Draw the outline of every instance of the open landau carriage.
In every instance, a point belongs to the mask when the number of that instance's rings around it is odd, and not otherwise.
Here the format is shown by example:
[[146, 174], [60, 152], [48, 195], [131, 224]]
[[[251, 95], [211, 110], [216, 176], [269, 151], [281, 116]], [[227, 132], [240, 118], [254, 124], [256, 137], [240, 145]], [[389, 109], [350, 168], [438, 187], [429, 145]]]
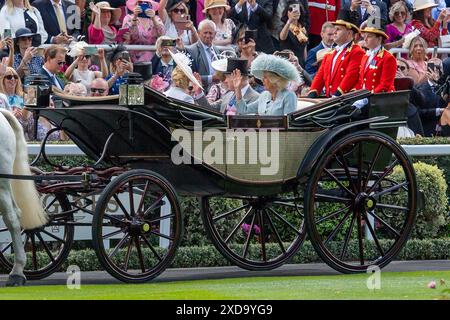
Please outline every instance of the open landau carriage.
[[[101, 265], [113, 276], [125, 282], [145, 282], [155, 277], [171, 264], [183, 235], [183, 215], [195, 214], [191, 212], [181, 212], [179, 196], [194, 196], [199, 198], [204, 229], [215, 247], [234, 264], [249, 270], [266, 270], [275, 268], [289, 261], [301, 246], [307, 235], [319, 256], [329, 265], [342, 273], [364, 272], [371, 266], [383, 267], [395, 258], [406, 242], [413, 226], [418, 200], [415, 173], [406, 153], [395, 141], [398, 127], [405, 124], [408, 91], [374, 95], [367, 91], [359, 91], [315, 103], [285, 116], [236, 115], [226, 116], [212, 110], [170, 99], [146, 87], [134, 84], [123, 84], [121, 97], [77, 98], [60, 95], [64, 106], [55, 108], [37, 107], [29, 108], [51, 122], [57, 130], [63, 130], [95, 164], [69, 168], [54, 164], [54, 172], [43, 172], [35, 169], [38, 190], [42, 194], [51, 219], [46, 227], [22, 232], [29, 257], [25, 273], [29, 279], [41, 279], [60, 269], [74, 242], [74, 228], [78, 226], [92, 226], [92, 242]], [[10, 244], [6, 243], [1, 250], [0, 261], [5, 268], [11, 268]], [[370, 105], [361, 112], [352, 108], [353, 101], [367, 97]], [[51, 164], [45, 152], [45, 139], [41, 147], [41, 156]], [[79, 218], [81, 213], [91, 217], [91, 221]]]

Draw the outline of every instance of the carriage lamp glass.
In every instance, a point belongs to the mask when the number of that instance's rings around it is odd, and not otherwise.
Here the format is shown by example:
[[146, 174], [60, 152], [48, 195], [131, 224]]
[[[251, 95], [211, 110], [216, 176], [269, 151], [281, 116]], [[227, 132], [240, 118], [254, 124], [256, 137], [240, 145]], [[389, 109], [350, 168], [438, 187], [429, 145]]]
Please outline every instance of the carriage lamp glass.
[[138, 73], [129, 73], [124, 76], [124, 82], [120, 85], [119, 90], [119, 105], [126, 106], [140, 105], [144, 105], [144, 87], [143, 80], [142, 76]]
[[37, 74], [33, 74], [25, 77], [23, 89], [24, 93], [24, 105], [27, 107], [48, 107], [50, 103], [51, 85], [49, 80], [44, 76]]

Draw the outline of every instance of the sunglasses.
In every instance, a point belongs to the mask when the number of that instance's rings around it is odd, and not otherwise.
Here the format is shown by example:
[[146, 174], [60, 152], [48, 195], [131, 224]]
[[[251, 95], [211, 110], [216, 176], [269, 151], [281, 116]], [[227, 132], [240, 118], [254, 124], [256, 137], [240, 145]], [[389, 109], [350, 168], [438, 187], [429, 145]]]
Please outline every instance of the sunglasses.
[[18, 39], [23, 40], [32, 41], [33, 38], [31, 37], [21, 37]]
[[403, 16], [406, 16], [406, 12], [395, 12], [394, 15], [397, 16], [401, 16], [399, 15]]
[[179, 14], [184, 14], [185, 12], [185, 10], [183, 9], [173, 9], [172, 12]]
[[63, 66], [65, 63], [65, 61], [59, 61], [61, 62], [57, 62], [57, 63], [59, 66]]
[[91, 55], [84, 55], [82, 59], [90, 59], [91, 57]]
[[6, 74], [5, 79], [10, 80], [14, 79], [17, 80], [19, 79], [19, 77], [15, 75], [7, 75]]
[[92, 88], [90, 89], [92, 93], [98, 93], [103, 94], [106, 90], [107, 89], [97, 88]]

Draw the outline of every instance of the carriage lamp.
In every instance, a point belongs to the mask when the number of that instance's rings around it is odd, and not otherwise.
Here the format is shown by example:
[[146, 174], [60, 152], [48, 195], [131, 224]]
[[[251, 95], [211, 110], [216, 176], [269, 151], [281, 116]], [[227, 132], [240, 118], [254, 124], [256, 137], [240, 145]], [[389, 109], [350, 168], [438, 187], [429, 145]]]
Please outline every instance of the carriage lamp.
[[138, 73], [129, 73], [124, 76], [124, 82], [120, 85], [119, 90], [119, 105], [124, 106], [133, 106], [144, 105], [144, 87], [142, 75]]
[[24, 105], [27, 107], [48, 107], [50, 104], [51, 84], [49, 80], [45, 76], [37, 74], [33, 74], [25, 77], [24, 86]]

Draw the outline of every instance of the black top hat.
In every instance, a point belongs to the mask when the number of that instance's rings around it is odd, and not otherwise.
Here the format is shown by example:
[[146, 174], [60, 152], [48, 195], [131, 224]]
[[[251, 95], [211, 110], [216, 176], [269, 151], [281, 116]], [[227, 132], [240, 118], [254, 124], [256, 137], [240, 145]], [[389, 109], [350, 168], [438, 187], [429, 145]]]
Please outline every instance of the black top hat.
[[236, 69], [240, 70], [241, 74], [241, 75], [248, 76], [248, 60], [244, 59], [236, 58], [228, 58], [227, 65], [227, 70], [223, 73], [228, 74], [232, 73], [235, 69]]
[[142, 75], [144, 81], [149, 80], [151, 79], [152, 75], [152, 63], [150, 62], [138, 62], [133, 65], [133, 71]]

